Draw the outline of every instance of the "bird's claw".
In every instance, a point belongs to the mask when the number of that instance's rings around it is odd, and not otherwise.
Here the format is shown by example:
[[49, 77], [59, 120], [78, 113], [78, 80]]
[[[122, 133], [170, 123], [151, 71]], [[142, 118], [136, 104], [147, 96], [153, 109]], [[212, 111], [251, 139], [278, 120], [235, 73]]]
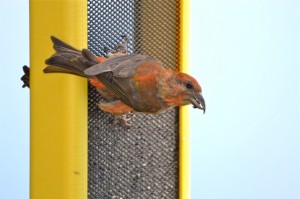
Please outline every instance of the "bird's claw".
[[116, 45], [114, 49], [110, 50], [109, 51], [107, 47], [105, 47], [106, 53], [107, 51], [107, 56], [108, 58], [113, 57], [120, 56], [128, 54], [128, 46], [130, 38], [128, 35], [126, 36], [124, 36], [123, 42], [119, 44]]
[[23, 84], [22, 88], [28, 87], [29, 89], [30, 87], [30, 68], [28, 66], [24, 65], [23, 68], [24, 75], [21, 77], [22, 82], [23, 80]]
[[107, 54], [111, 51], [106, 45], [103, 50], [105, 50], [103, 51], [107, 53]]
[[120, 123], [124, 125], [125, 127], [130, 128], [132, 125], [132, 121], [135, 116], [133, 113], [129, 112], [130, 113], [126, 113], [116, 117], [115, 123]]

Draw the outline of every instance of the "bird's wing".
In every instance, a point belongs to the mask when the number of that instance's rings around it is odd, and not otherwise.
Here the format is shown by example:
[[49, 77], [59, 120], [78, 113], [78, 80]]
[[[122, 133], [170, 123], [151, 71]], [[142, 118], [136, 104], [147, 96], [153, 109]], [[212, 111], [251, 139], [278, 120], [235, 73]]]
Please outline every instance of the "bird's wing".
[[146, 55], [137, 54], [134, 54], [130, 55], [126, 55], [110, 58], [105, 61], [101, 63], [99, 63], [85, 70], [84, 73], [89, 76], [94, 76], [107, 72], [113, 72], [114, 77], [119, 77], [123, 78], [130, 77], [135, 74], [135, 71], [138, 65], [142, 62], [146, 61], [157, 62], [155, 59], [151, 57]]
[[143, 104], [142, 100], [137, 88], [136, 84], [132, 78], [135, 74], [137, 69], [142, 63], [146, 62], [150, 62], [154, 64], [159, 64], [159, 62], [153, 58], [149, 56], [137, 54], [127, 55], [116, 57], [110, 58], [103, 62], [95, 65], [85, 70], [84, 73], [89, 76], [95, 76], [108, 88], [124, 103], [136, 109], [139, 108], [134, 106]]

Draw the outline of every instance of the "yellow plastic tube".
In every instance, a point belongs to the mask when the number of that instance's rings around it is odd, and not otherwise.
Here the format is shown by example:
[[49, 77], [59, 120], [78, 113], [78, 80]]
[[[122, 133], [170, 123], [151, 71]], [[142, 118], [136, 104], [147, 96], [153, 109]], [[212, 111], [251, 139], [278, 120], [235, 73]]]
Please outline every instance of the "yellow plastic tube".
[[45, 59], [54, 53], [51, 41], [49, 36], [53, 35], [77, 47], [86, 48], [87, 44], [87, 0], [30, 0], [30, 92], [30, 129], [31, 133], [30, 142], [30, 199], [87, 199], [87, 83], [86, 79], [71, 75], [61, 74], [44, 74], [43, 72]]
[[[189, 125], [190, 117], [189, 106], [184, 106], [179, 108], [179, 199], [190, 199], [190, 129]], [[180, 61], [179, 68], [180, 66], [180, 71], [184, 72], [188, 72], [189, 60], [189, 28], [190, 4], [189, 0], [180, 0], [180, 42], [179, 46], [180, 50]]]
[[[86, 80], [82, 78], [74, 76], [62, 74], [49, 74], [45, 75], [42, 71], [45, 66], [44, 60], [50, 56], [53, 52], [50, 36], [53, 35], [72, 44], [77, 47], [87, 47], [87, 4], [86, 0], [30, 0], [30, 40], [31, 92], [30, 96], [31, 110], [31, 139], [30, 198], [33, 199], [83, 199], [87, 198], [87, 89]], [[180, 143], [179, 152], [179, 195], [180, 199], [186, 199], [190, 198], [190, 170], [189, 147], [190, 142], [189, 129], [189, 107], [180, 107], [179, 134], [179, 139]], [[189, 0], [181, 0], [180, 7], [181, 16], [180, 19], [180, 71], [187, 72], [189, 63], [188, 59], [189, 49]]]

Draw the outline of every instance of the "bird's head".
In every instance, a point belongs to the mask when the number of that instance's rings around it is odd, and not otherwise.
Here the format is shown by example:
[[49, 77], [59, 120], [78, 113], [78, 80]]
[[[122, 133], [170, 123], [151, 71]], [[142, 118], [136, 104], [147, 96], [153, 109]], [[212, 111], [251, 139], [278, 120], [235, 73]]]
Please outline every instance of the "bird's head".
[[177, 93], [178, 93], [181, 105], [193, 104], [193, 107], [196, 108], [202, 109], [204, 114], [206, 109], [205, 102], [205, 101], [202, 95], [202, 91], [201, 87], [195, 78], [187, 74], [179, 72], [177, 72], [175, 76], [176, 86]]

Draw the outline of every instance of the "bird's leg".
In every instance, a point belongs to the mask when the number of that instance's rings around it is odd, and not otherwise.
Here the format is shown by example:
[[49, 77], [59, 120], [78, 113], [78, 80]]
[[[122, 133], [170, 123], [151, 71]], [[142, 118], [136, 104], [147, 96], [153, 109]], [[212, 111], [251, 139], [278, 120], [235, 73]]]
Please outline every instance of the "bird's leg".
[[110, 113], [115, 116], [116, 119], [114, 123], [118, 123], [119, 122], [123, 124], [127, 127], [129, 127], [131, 126], [130, 122], [133, 117], [134, 119], [134, 114], [132, 113], [133, 109], [127, 105], [118, 100], [111, 102], [99, 102], [99, 108], [104, 111]]
[[127, 34], [126, 36], [123, 36], [123, 42], [119, 44], [115, 47], [116, 51], [126, 54], [128, 54], [128, 46], [130, 38]]
[[[110, 58], [108, 57], [113, 57], [120, 56], [128, 54], [128, 45], [130, 37], [128, 36], [124, 36], [123, 42], [119, 44], [117, 44], [113, 50], [108, 50], [107, 53], [107, 57]], [[107, 51], [108, 48], [106, 48]]]
[[100, 109], [111, 114], [115, 116], [117, 116], [129, 113], [133, 111], [133, 108], [132, 108], [118, 100], [111, 102], [99, 102], [99, 105], [98, 105]]

